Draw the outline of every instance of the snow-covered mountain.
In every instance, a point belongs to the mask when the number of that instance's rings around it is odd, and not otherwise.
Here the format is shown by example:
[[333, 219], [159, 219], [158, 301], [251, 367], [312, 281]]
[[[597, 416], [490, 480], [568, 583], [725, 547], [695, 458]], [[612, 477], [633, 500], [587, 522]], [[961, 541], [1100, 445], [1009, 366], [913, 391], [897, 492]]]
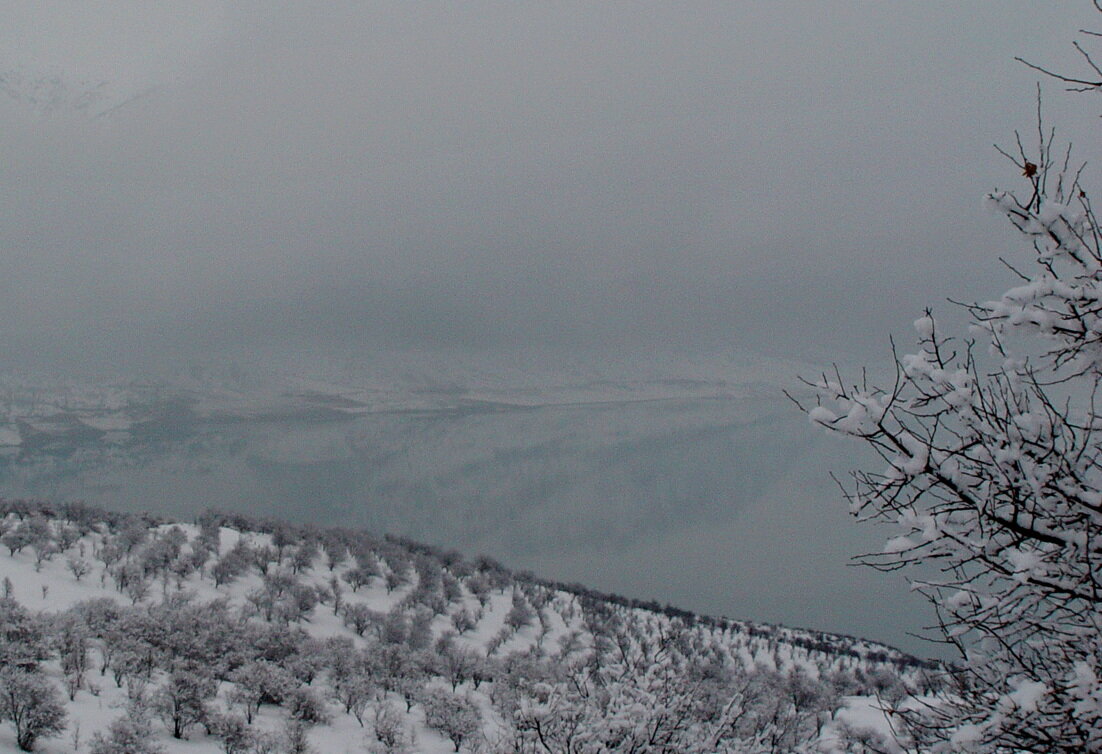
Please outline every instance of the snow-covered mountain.
[[[174, 524], [71, 505], [56, 506], [5, 501], [0, 509], [0, 573], [5, 589], [0, 602], [0, 688], [21, 690], [18, 703], [6, 692], [0, 704], [37, 706], [40, 735], [22, 739], [42, 752], [426, 752], [622, 752], [865, 751], [864, 744], [883, 746], [887, 725], [873, 698], [897, 699], [936, 683], [929, 666], [889, 647], [855, 638], [702, 616], [510, 573], [495, 562], [356, 531], [307, 527], [206, 514], [194, 524]], [[14, 752], [27, 727], [12, 722], [0, 729], [0, 750]], [[0, 706], [0, 718], [15, 716]]]
[[81, 77], [74, 78], [59, 70], [35, 70], [24, 67], [15, 67], [0, 71], [0, 92], [18, 106], [41, 115], [50, 115], [64, 113], [76, 113], [91, 117], [103, 116], [145, 95], [149, 90], [128, 91], [106, 80]]
[[338, 416], [380, 412], [455, 409], [491, 404], [509, 408], [695, 398], [726, 398], [778, 393], [780, 386], [795, 385], [796, 375], [815, 370], [810, 365], [738, 351], [689, 354], [675, 351], [558, 355], [512, 351], [481, 353], [446, 350], [426, 351], [381, 351], [360, 356], [300, 354], [297, 361], [291, 355], [193, 364], [150, 379], [78, 380], [53, 376], [12, 373], [0, 375], [0, 411], [12, 418], [46, 417], [68, 413], [81, 417], [106, 413], [129, 414], [135, 421], [157, 409], [157, 403], [186, 401], [199, 419], [263, 418], [328, 409]]
[[230, 29], [223, 0], [199, 0], [185, 5], [160, 1], [77, 4], [44, 1], [7, 8], [0, 32], [0, 100], [6, 100], [20, 110], [42, 116], [76, 115], [92, 118], [120, 111], [124, 106], [178, 79], [202, 63], [211, 48]]

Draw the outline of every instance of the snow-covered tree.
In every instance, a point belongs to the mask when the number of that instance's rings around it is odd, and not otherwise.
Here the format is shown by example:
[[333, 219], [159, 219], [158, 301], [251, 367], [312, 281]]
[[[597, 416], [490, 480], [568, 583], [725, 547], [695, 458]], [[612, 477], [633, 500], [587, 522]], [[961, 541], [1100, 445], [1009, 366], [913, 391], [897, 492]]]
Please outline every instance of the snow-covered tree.
[[72, 614], [60, 616], [54, 629], [54, 644], [60, 659], [61, 668], [64, 674], [66, 690], [70, 701], [74, 699], [77, 692], [83, 684], [84, 675], [89, 666], [88, 647], [89, 632], [86, 626]]
[[165, 750], [155, 739], [151, 723], [146, 712], [138, 708], [131, 706], [125, 713], [110, 724], [106, 734], [96, 733], [91, 739], [90, 754], [163, 754]]
[[355, 593], [361, 587], [369, 583], [378, 573], [378, 568], [377, 564], [370, 560], [357, 558], [357, 565], [349, 569], [344, 573], [343, 577]]
[[49, 656], [49, 650], [41, 620], [34, 616], [11, 596], [0, 597], [0, 668], [20, 668], [29, 670], [37, 668], [38, 663]]
[[425, 713], [425, 723], [431, 728], [438, 731], [451, 740], [457, 753], [465, 741], [475, 736], [482, 729], [482, 717], [477, 705], [468, 698], [437, 688], [426, 691], [421, 700]]
[[369, 751], [381, 754], [403, 754], [408, 750], [407, 743], [408, 735], [405, 728], [403, 715], [397, 707], [385, 700], [376, 700], [372, 706], [372, 729], [377, 746], [369, 746]]
[[221, 586], [232, 582], [245, 573], [248, 569], [251, 558], [251, 549], [243, 539], [238, 541], [236, 545], [212, 566], [211, 575], [215, 582], [216, 586]]
[[0, 539], [4, 546], [8, 548], [10, 554], [14, 555], [26, 547], [50, 541], [50, 530], [48, 524], [41, 517], [36, 517], [21, 522], [3, 535]]
[[297, 686], [297, 682], [290, 673], [275, 663], [262, 660], [249, 662], [231, 674], [230, 679], [236, 684], [227, 697], [231, 705], [240, 706], [250, 724], [262, 704], [281, 704]]
[[68, 568], [73, 575], [76, 581], [80, 581], [82, 577], [88, 574], [91, 570], [90, 564], [82, 558], [76, 557], [69, 557], [66, 562]]
[[185, 738], [189, 729], [204, 719], [207, 713], [207, 701], [213, 697], [217, 689], [216, 680], [192, 669], [181, 669], [172, 672], [164, 685], [154, 694], [153, 703], [154, 708], [171, 730], [173, 737], [177, 739]]
[[213, 711], [209, 713], [206, 722], [212, 735], [218, 739], [221, 750], [227, 754], [245, 754], [249, 752], [253, 736], [248, 724], [244, 718], [236, 714]]
[[281, 750], [287, 754], [310, 754], [315, 751], [309, 744], [307, 732], [308, 728], [306, 724], [300, 720], [296, 719], [290, 719], [285, 725], [283, 731], [283, 746]]
[[[1102, 231], [1069, 150], [1058, 149], [1039, 117], [1037, 143], [1007, 153], [1022, 175], [1023, 190], [994, 190], [989, 205], [1007, 217], [1033, 251], [1032, 267], [1016, 269], [1021, 281], [993, 300], [966, 306], [972, 325], [964, 340], [947, 336], [928, 312], [917, 320], [918, 350], [895, 358], [895, 379], [880, 387], [832, 374], [809, 382], [818, 395], [814, 406], [804, 404], [813, 423], [870, 445], [887, 465], [880, 470], [854, 472], [846, 494], [858, 519], [884, 522], [896, 528], [881, 552], [862, 559], [885, 571], [914, 567], [913, 585], [936, 606], [942, 639], [958, 650], [949, 687], [934, 704], [904, 713], [915, 745], [925, 751], [1102, 752], [1102, 428]], [[1064, 78], [1078, 87], [1102, 90], [1102, 82]]]
[[364, 636], [370, 629], [380, 627], [386, 616], [379, 612], [371, 609], [363, 603], [347, 603], [342, 607], [341, 614], [345, 625], [354, 630], [357, 635]]
[[0, 669], [0, 720], [10, 721], [15, 728], [17, 744], [21, 750], [32, 751], [38, 739], [60, 735], [65, 726], [66, 714], [60, 695], [57, 690], [43, 675], [8, 666]]
[[301, 687], [291, 691], [283, 702], [291, 719], [310, 725], [327, 724], [330, 719], [324, 702], [313, 690], [306, 687]]

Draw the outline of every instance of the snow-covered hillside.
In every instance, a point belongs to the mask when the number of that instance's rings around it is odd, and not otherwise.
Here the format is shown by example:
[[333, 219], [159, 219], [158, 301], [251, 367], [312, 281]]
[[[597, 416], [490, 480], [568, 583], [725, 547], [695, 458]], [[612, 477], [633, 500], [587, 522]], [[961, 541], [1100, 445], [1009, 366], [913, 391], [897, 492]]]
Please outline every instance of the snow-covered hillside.
[[[58, 702], [64, 711], [34, 744], [45, 752], [273, 752], [277, 751], [548, 752], [861, 751], [862, 725], [883, 728], [880, 712], [870, 713], [870, 694], [897, 697], [931, 683], [930, 669], [894, 649], [859, 639], [699, 616], [510, 573], [489, 559], [470, 560], [427, 546], [345, 530], [328, 530], [205, 514], [194, 524], [173, 524], [87, 508], [7, 501], [0, 508], [0, 576], [5, 586], [0, 611], [0, 687], [25, 691], [0, 705]], [[12, 721], [0, 728], [0, 750], [17, 750], [17, 726]], [[15, 718], [1, 705], [0, 717]]]

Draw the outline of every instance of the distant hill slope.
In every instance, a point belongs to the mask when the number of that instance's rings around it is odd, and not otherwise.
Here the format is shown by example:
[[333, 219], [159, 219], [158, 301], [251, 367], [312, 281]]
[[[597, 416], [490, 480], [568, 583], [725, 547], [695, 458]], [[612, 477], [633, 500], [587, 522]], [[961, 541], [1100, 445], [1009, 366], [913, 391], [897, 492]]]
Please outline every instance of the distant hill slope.
[[[851, 637], [712, 618], [511, 573], [489, 559], [471, 559], [412, 542], [347, 530], [314, 528], [207, 513], [194, 524], [179, 524], [71, 505], [2, 501], [0, 507], [0, 578], [0, 690], [38, 688], [43, 710], [55, 699], [65, 713], [36, 740], [35, 751], [316, 752], [630, 752], [859, 751], [854, 741], [881, 735], [852, 729], [877, 722], [863, 696], [900, 697], [934, 683], [931, 667], [890, 647]], [[17, 724], [0, 727], [0, 750], [17, 750]]]

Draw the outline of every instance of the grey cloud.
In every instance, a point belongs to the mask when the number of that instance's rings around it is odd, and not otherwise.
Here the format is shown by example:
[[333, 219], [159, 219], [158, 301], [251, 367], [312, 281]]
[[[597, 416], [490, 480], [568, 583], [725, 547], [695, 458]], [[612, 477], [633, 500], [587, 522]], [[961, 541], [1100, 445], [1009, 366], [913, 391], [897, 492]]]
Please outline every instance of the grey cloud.
[[[951, 295], [984, 296], [1002, 231], [979, 209], [982, 192], [1013, 177], [989, 146], [1030, 121], [1032, 74], [1009, 61], [1015, 53], [1048, 60], [1064, 51], [1077, 19], [1040, 15], [1030, 3], [972, 6], [756, 4], [466, 4], [449, 6], [208, 2], [182, 12], [177, 4], [94, 5], [69, 18], [58, 4], [21, 12], [3, 35], [4, 61], [70, 71], [73, 79], [115, 75], [121, 98], [149, 92], [101, 118], [35, 113], [5, 101], [0, 146], [6, 156], [0, 235], [6, 271], [0, 289], [5, 336], [42, 356], [102, 341], [104, 354], [141, 354], [163, 342], [200, 349], [228, 340], [362, 337], [410, 344], [675, 339], [768, 347], [794, 353], [824, 347], [846, 351], [871, 337], [869, 322], [906, 323], [921, 304]], [[1053, 96], [1074, 126], [1084, 119]], [[821, 329], [804, 322], [814, 311]]]

